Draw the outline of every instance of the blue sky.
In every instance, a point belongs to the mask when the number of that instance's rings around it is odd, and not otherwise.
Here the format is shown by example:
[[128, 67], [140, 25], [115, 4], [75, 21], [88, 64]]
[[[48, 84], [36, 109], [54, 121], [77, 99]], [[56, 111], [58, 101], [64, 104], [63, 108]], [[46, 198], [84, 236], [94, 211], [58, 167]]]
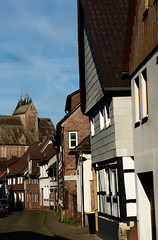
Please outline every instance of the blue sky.
[[30, 95], [37, 110], [40, 117], [50, 117], [55, 126], [63, 118], [66, 99], [67, 95], [78, 89], [79, 85], [78, 66], [78, 53], [77, 30], [77, 0], [6, 0], [0, 2], [0, 87], [0, 115], [11, 115], [13, 112], [21, 96], [21, 92], [29, 91]]

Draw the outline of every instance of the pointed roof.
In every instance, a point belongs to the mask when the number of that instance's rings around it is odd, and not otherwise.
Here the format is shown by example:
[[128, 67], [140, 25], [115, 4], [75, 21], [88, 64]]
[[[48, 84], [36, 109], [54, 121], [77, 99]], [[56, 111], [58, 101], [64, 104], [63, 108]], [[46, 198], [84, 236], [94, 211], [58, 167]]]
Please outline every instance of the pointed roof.
[[47, 135], [47, 138], [50, 138], [54, 136], [55, 132], [55, 128], [50, 118], [38, 118], [38, 123], [39, 127], [38, 128], [39, 132], [42, 137], [46, 137]]
[[80, 90], [78, 90], [72, 93], [67, 96], [65, 108], [65, 112], [69, 112], [73, 110], [80, 102]]
[[[125, 38], [127, 24], [128, 14], [129, 0], [97, 0], [78, 0], [78, 30], [79, 52], [79, 59], [80, 81], [81, 94], [84, 94], [85, 94], [85, 87], [84, 52], [84, 30], [85, 28], [88, 36], [89, 42], [93, 57], [100, 79], [102, 85], [105, 90], [111, 91], [128, 90], [130, 89], [130, 85], [128, 81], [122, 81], [121, 79], [123, 59]], [[82, 95], [81, 97], [83, 100], [84, 96]]]
[[21, 145], [20, 140], [22, 136], [25, 136], [26, 140], [26, 144], [24, 145], [29, 145], [35, 143], [33, 142], [37, 141], [37, 138], [33, 137], [32, 134], [27, 131], [23, 125], [21, 120], [20, 117], [16, 116], [0, 116], [0, 144], [11, 145]]
[[51, 141], [48, 139], [44, 139], [43, 141], [39, 141], [29, 147], [28, 149], [22, 157], [20, 157], [18, 162], [16, 165], [8, 175], [7, 173], [7, 177], [24, 174], [27, 170], [28, 168], [28, 160], [35, 160], [36, 163], [34, 166], [35, 173], [37, 170], [36, 166], [37, 164], [37, 162], [47, 160], [49, 160], [51, 156], [53, 156], [56, 152], [53, 147], [53, 144], [49, 142]]
[[76, 146], [73, 150], [69, 152], [69, 155], [74, 155], [80, 152], [87, 153], [91, 153], [90, 137], [90, 136], [89, 134], [83, 141]]
[[27, 98], [25, 99], [21, 98], [21, 99], [18, 103], [13, 113], [13, 115], [25, 114], [27, 111], [32, 102], [32, 100]]
[[27, 151], [26, 151], [22, 157], [20, 157], [18, 163], [16, 165], [8, 175], [7, 173], [7, 178], [8, 176], [19, 175], [17, 174], [21, 175], [22, 174], [27, 170], [28, 166], [28, 160], [30, 159], [30, 155], [33, 153], [41, 153], [44, 147], [48, 144], [49, 140], [47, 139], [46, 141], [46, 138], [43, 142], [39, 141], [29, 147]]

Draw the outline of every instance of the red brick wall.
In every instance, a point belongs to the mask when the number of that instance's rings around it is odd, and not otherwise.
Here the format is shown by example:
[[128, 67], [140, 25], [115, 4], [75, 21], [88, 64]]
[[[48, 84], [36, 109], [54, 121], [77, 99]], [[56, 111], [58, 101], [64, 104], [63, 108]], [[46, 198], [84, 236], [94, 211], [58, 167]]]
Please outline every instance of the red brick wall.
[[80, 103], [80, 92], [71, 97], [71, 110]]
[[[70, 149], [69, 148], [69, 137], [68, 135], [69, 131], [78, 131], [78, 143], [79, 143], [85, 138], [89, 135], [89, 120], [87, 116], [83, 115], [82, 115], [80, 106], [69, 118], [65, 120], [65, 121], [62, 125], [63, 128], [64, 126], [64, 176], [76, 175], [76, 156], [74, 155], [68, 155], [68, 153], [72, 150]], [[78, 217], [77, 208], [77, 188], [76, 184], [77, 184], [75, 180], [64, 181], [68, 196], [65, 199], [65, 207], [66, 205], [65, 214], [65, 218], [68, 219], [72, 216], [76, 221]]]

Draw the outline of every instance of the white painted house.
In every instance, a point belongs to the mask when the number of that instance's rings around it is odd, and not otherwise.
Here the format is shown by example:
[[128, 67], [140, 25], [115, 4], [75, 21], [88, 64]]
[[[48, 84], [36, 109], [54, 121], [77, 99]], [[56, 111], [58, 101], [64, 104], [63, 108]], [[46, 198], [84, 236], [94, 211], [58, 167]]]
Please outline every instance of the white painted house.
[[80, 215], [81, 213], [81, 220], [82, 226], [89, 223], [88, 222], [87, 213], [95, 211], [94, 210], [94, 197], [93, 182], [92, 163], [91, 155], [90, 142], [90, 136], [88, 136], [73, 150], [69, 153], [71, 154], [75, 154], [76, 156], [77, 185], [77, 210]]
[[41, 160], [38, 163], [40, 170], [39, 180], [40, 196], [40, 204], [41, 208], [49, 208], [50, 206], [50, 180], [48, 175], [49, 161], [53, 161], [51, 160], [56, 154], [56, 152], [54, 148], [51, 140], [49, 140], [47, 144], [43, 150], [43, 156]]
[[124, 59], [123, 72], [127, 74], [131, 82], [132, 98], [133, 133], [134, 143], [134, 153], [137, 191], [138, 227], [138, 240], [153, 240], [157, 239], [158, 233], [158, 153], [158, 107], [158, 100], [157, 96], [158, 90], [158, 25], [158, 2], [149, 0], [147, 1], [142, 0], [138, 1], [130, 1], [128, 24], [125, 47], [125, 55]]

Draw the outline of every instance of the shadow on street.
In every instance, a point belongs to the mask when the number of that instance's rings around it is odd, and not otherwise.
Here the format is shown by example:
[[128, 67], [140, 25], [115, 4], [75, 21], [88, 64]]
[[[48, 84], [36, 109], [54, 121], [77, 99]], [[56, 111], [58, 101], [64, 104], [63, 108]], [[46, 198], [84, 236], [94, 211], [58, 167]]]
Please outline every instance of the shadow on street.
[[0, 239], [3, 240], [29, 240], [27, 239], [32, 240], [71, 240], [69, 239], [58, 236], [52, 237], [53, 236], [48, 236], [32, 232], [24, 231], [20, 231], [22, 232], [17, 232], [5, 233], [1, 233], [0, 235]]

